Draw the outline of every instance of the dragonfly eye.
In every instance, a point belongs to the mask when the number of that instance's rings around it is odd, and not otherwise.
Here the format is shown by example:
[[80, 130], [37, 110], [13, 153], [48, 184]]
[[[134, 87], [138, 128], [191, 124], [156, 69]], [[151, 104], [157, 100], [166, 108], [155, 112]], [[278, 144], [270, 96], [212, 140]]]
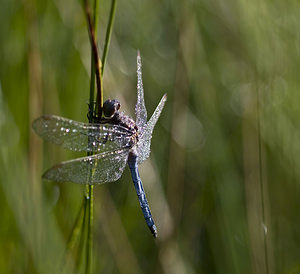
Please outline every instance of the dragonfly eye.
[[112, 99], [114, 100], [109, 99], [105, 101], [103, 105], [103, 113], [105, 118], [112, 118], [116, 112], [120, 109], [120, 102], [118, 100]]

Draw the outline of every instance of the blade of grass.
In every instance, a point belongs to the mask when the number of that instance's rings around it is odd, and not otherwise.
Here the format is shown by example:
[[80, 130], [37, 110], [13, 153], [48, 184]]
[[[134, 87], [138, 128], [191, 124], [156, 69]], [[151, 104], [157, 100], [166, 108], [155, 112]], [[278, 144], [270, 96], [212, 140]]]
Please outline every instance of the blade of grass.
[[[90, 41], [92, 49], [92, 59], [91, 61], [93, 70], [92, 71], [91, 81], [90, 90], [90, 107], [92, 102], [91, 101], [94, 95], [94, 77], [96, 77], [97, 89], [97, 96], [95, 110], [93, 110], [93, 113], [97, 113], [97, 118], [100, 119], [102, 114], [103, 98], [103, 83], [102, 79], [104, 67], [104, 63], [101, 64], [97, 47], [96, 38], [95, 34], [97, 34], [98, 11], [98, 7], [97, 0], [94, 1], [94, 20], [93, 25], [91, 21], [90, 11], [87, 0], [84, 0], [89, 32]], [[88, 202], [88, 233], [87, 238], [86, 261], [86, 273], [91, 273], [92, 259], [93, 233], [93, 185], [89, 185], [88, 188]], [[112, 29], [112, 27], [115, 15], [116, 5], [116, 0], [112, 0], [112, 4], [110, 12], [109, 20], [107, 28], [104, 48], [103, 57], [105, 63], [108, 50]]]
[[[103, 91], [101, 75], [101, 65], [102, 67], [101, 60], [100, 60], [97, 46], [95, 36], [96, 30], [93, 25], [93, 23], [91, 19], [91, 14], [89, 5], [87, 0], [82, 0], [84, 1], [84, 5], [88, 26], [88, 30], [92, 51], [92, 53], [91, 58], [94, 59], [95, 65], [95, 69], [97, 88], [97, 96], [96, 103], [97, 117], [101, 119], [103, 100]], [[96, 3], [93, 7], [97, 7]], [[91, 82], [93, 82], [92, 79], [91, 77]], [[96, 17], [96, 13], [95, 15], [94, 19]], [[90, 101], [91, 103], [91, 99], [90, 97]]]
[[[90, 112], [89, 119], [92, 118], [93, 114], [94, 114], [93, 110], [94, 106], [94, 102], [95, 82], [95, 57], [93, 49], [91, 53], [92, 54], [91, 61], [91, 72], [90, 87], [89, 106], [89, 110]], [[97, 34], [98, 21], [99, 5], [99, 1], [95, 0], [93, 9], [94, 11], [93, 22], [95, 33], [96, 36]]]
[[[91, 69], [90, 92], [90, 109], [92, 106], [92, 114], [95, 114], [97, 108], [97, 117], [101, 119], [103, 101], [102, 82], [100, 71], [101, 71], [101, 61], [99, 60], [99, 56], [97, 48], [96, 40], [95, 36], [97, 32], [98, 12], [98, 0], [94, 0], [94, 12], [93, 23], [91, 19], [90, 9], [87, 0], [84, 0], [85, 10], [86, 15], [87, 19], [89, 36], [91, 45]], [[92, 267], [92, 260], [93, 238], [93, 186], [88, 184], [87, 188], [87, 192], [85, 198], [88, 204], [87, 210], [88, 218], [88, 222], [86, 256], [86, 264], [85, 273], [91, 273]], [[96, 105], [95, 108], [93, 102], [94, 100], [94, 90], [95, 88], [94, 81], [96, 75], [97, 93]], [[89, 122], [92, 123], [94, 122], [94, 115], [89, 115]]]
[[80, 268], [82, 256], [81, 256], [83, 252], [82, 251], [84, 250], [85, 236], [85, 231], [88, 207], [88, 201], [85, 194], [83, 201], [83, 212], [84, 210], [82, 222], [80, 226], [80, 231], [81, 231], [79, 243], [78, 248], [76, 253], [75, 262], [76, 270], [78, 271]]
[[[103, 94], [102, 78], [104, 66], [102, 66], [97, 47], [96, 38], [99, 10], [98, 0], [94, 0], [94, 7], [93, 5], [94, 12], [93, 21], [92, 23], [90, 9], [87, 0], [83, 0], [83, 5], [88, 25], [88, 29], [92, 52], [91, 57], [91, 74], [90, 87], [89, 110], [88, 118], [90, 123], [96, 122], [102, 116]], [[93, 230], [92, 232], [93, 224], [93, 185], [87, 185], [86, 193], [79, 211], [79, 213], [69, 239], [68, 247], [73, 248], [80, 233], [81, 234], [79, 246], [79, 252], [83, 249], [84, 229], [86, 221], [86, 215], [87, 217], [87, 225], [86, 260], [85, 273], [91, 273], [92, 265]], [[112, 29], [116, 8], [116, 0], [113, 0], [110, 11], [109, 21], [107, 26], [103, 57], [104, 62], [106, 61]], [[95, 78], [96, 76], [97, 90], [97, 94], [96, 105], [94, 104], [95, 82]], [[80, 256], [76, 256], [76, 268], [78, 268], [80, 263]], [[97, 113], [96, 120], [94, 114]], [[81, 233], [77, 232], [81, 229]], [[83, 214], [80, 212], [84, 211]]]
[[[83, 250], [84, 239], [85, 235], [84, 231], [86, 221], [86, 217], [88, 214], [88, 222], [86, 257], [86, 273], [91, 273], [91, 260], [93, 236], [92, 230], [93, 224], [93, 186], [87, 185], [86, 193], [83, 200], [77, 217], [69, 238], [67, 246], [67, 250], [73, 249], [78, 238], [81, 234], [79, 246], [75, 261], [77, 270], [80, 264], [80, 251]], [[101, 111], [103, 103], [102, 87], [100, 75], [100, 71], [101, 65], [99, 61], [99, 56], [96, 44], [95, 37], [95, 33], [97, 33], [98, 17], [99, 12], [98, 11], [99, 7], [98, 0], [94, 0], [94, 4], [93, 8], [94, 10], [93, 23], [91, 20], [90, 11], [88, 3], [86, 0], [84, 0], [84, 10], [87, 17], [89, 35], [92, 49], [91, 58], [91, 75], [90, 84], [89, 107], [89, 113], [88, 117], [90, 123], [94, 122], [93, 119], [95, 111], [94, 99], [95, 87], [95, 73], [97, 77], [97, 98], [101, 98], [96, 101], [100, 104], [98, 108], [99, 113], [97, 114], [101, 116]]]
[[105, 63], [107, 58], [108, 50], [110, 43], [112, 31], [114, 19], [115, 17], [117, 2], [117, 0], [112, 0], [108, 24], [106, 32], [104, 48], [102, 58], [102, 65], [101, 76], [103, 77]]
[[91, 273], [92, 265], [92, 258], [93, 238], [93, 194], [93, 185], [89, 185], [88, 188], [89, 192], [88, 193], [88, 223], [87, 240], [86, 259], [86, 269], [85, 273]]
[[[259, 174], [260, 194], [261, 205], [262, 209], [262, 217], [263, 227], [267, 226], [266, 225], [266, 213], [264, 188], [263, 173], [262, 150], [261, 129], [261, 122], [260, 115], [261, 117], [260, 102], [260, 96], [258, 88], [256, 88], [256, 98], [257, 118], [257, 124], [258, 152]], [[269, 270], [268, 251], [267, 241], [266, 236], [265, 229], [264, 227], [263, 238], [263, 246], [264, 246], [266, 274], [269, 274]]]

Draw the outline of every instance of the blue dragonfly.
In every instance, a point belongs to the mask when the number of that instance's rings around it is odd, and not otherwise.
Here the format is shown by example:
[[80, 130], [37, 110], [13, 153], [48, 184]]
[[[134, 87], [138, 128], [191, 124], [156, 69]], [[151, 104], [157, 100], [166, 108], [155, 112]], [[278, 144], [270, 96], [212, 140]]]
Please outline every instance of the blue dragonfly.
[[92, 155], [59, 163], [48, 170], [43, 174], [43, 178], [51, 181], [62, 182], [70, 182], [93, 185], [117, 181], [121, 176], [127, 164], [128, 164], [139, 201], [145, 220], [150, 230], [155, 238], [157, 237], [157, 229], [154, 223], [140, 176], [138, 170], [138, 165], [145, 161], [149, 157], [152, 134], [155, 125], [161, 113], [167, 98], [166, 93], [162, 98], [155, 110], [149, 121], [147, 123], [147, 113], [144, 101], [144, 93], [142, 79], [141, 58], [138, 53], [137, 60], [137, 101], [135, 109], [136, 117], [136, 121], [119, 111], [121, 103], [117, 100], [108, 100], [103, 103], [103, 117], [96, 123], [84, 123], [53, 115], [44, 115], [36, 119], [32, 125], [35, 132], [45, 140], [73, 151], [83, 151], [91, 153]]

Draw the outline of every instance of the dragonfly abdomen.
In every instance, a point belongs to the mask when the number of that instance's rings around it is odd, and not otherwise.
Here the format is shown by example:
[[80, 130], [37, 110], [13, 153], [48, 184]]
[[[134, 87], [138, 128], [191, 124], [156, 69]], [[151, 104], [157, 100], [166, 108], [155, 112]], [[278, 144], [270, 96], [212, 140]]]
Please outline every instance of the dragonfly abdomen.
[[132, 178], [136, 191], [142, 211], [146, 222], [152, 234], [156, 239], [157, 236], [157, 229], [154, 223], [150, 209], [142, 183], [140, 176], [138, 171], [137, 156], [131, 152], [130, 151], [128, 159], [128, 163], [130, 170]]

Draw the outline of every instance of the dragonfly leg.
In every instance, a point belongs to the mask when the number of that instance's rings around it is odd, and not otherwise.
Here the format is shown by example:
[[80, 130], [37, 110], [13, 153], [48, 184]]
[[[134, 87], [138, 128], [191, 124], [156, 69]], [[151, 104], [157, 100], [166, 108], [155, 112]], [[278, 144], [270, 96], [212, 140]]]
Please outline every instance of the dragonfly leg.
[[138, 170], [137, 160], [137, 156], [136, 156], [131, 153], [130, 152], [128, 159], [128, 163], [130, 170], [132, 178], [136, 191], [142, 211], [146, 222], [152, 234], [156, 239], [157, 236], [157, 229], [154, 223], [147, 199], [145, 193], [140, 176]]
[[94, 109], [95, 102], [91, 103], [93, 104], [88, 103], [88, 110], [87, 117], [89, 121], [89, 122], [93, 122], [95, 120], [95, 116]]
[[90, 123], [99, 123], [101, 119], [101, 117], [98, 117], [96, 113], [96, 103], [95, 101], [91, 103], [88, 103], [88, 110], [87, 117]]

